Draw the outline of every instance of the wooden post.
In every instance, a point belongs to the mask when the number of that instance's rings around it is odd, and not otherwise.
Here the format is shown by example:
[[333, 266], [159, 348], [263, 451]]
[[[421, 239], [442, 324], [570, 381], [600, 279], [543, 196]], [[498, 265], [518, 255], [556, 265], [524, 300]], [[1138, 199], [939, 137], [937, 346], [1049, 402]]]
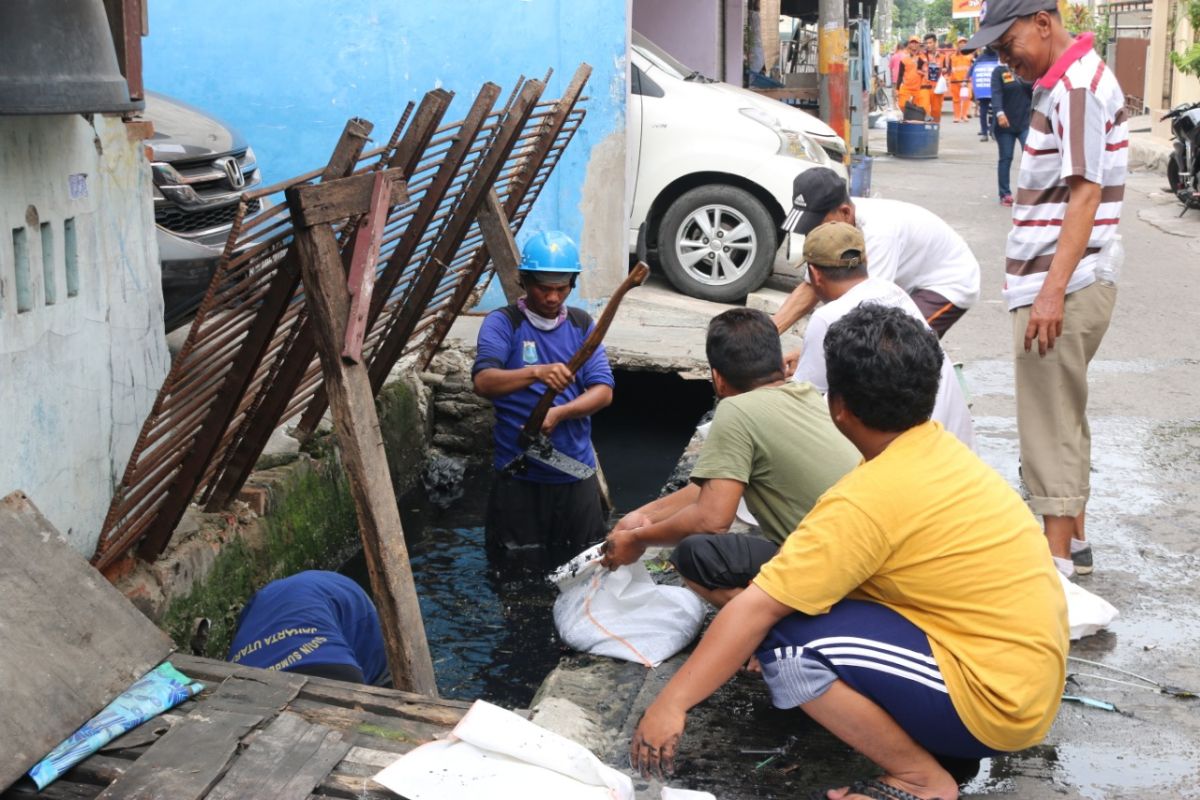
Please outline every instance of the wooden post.
[[343, 465], [347, 473], [357, 515], [371, 585], [381, 621], [394, 687], [436, 697], [436, 682], [404, 538], [397, 503], [387, 463], [374, 397], [366, 368], [362, 363], [348, 363], [341, 357], [351, 306], [346, 272], [333, 228], [325, 222], [305, 228], [302, 194], [297, 186], [286, 193], [296, 231], [295, 242], [302, 270], [306, 298]]
[[495, 190], [491, 189], [477, 214], [477, 220], [484, 239], [484, 244], [490, 257], [508, 303], [515, 303], [523, 293], [519, 283], [519, 267], [521, 255], [513, 237], [508, 218]]

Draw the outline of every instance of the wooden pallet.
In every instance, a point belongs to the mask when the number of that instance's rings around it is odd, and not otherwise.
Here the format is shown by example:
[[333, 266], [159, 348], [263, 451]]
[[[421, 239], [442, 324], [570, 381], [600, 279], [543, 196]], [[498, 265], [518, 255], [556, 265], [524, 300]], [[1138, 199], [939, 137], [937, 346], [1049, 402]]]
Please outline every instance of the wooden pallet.
[[173, 800], [231, 800], [250, 797], [277, 800], [306, 800], [312, 797], [355, 798], [359, 800], [393, 800], [396, 796], [370, 779], [404, 752], [449, 733], [469, 707], [467, 703], [289, 673], [248, 668], [220, 661], [176, 654], [169, 660], [190, 678], [204, 682], [207, 688], [197, 697], [135, 729], [86, 760], [39, 794], [29, 785], [18, 784], [0, 796], [4, 799], [72, 800], [98, 798], [102, 800], [146, 800], [169, 797]]

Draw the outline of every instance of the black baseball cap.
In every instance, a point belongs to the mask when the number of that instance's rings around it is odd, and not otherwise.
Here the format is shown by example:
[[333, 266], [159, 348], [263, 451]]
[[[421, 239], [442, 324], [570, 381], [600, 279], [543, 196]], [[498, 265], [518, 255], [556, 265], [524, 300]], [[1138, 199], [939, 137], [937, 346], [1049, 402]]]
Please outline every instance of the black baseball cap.
[[783, 230], [805, 235], [822, 222], [828, 213], [839, 206], [850, 201], [848, 188], [844, 179], [831, 169], [824, 167], [814, 167], [798, 174], [793, 181], [793, 208], [784, 221], [782, 226]]
[[1041, 11], [1054, 11], [1058, 9], [1057, 0], [985, 0], [982, 7], [980, 19], [980, 28], [969, 40], [962, 51], [969, 52], [989, 45], [1004, 35], [1013, 22], [1022, 17], [1029, 16]]

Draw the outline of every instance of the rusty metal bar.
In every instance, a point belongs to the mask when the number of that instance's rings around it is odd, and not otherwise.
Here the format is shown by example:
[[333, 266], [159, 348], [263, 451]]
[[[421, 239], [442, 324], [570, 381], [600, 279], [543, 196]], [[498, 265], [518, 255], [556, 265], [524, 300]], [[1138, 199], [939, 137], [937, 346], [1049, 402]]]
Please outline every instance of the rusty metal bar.
[[465, 191], [438, 244], [430, 255], [417, 281], [387, 336], [371, 354], [370, 372], [373, 389], [378, 393], [391, 368], [401, 353], [432, 292], [458, 248], [495, 178], [510, 153], [516, 138], [545, 86], [539, 81], [528, 81], [500, 126], [496, 139]]
[[[287, 260], [292, 262], [290, 269], [277, 269], [272, 291], [255, 312], [255, 323], [248, 333], [244, 344], [231, 364], [223, 388], [212, 405], [203, 425], [181, 463], [180, 469], [168, 492], [168, 499], [156, 512], [154, 523], [140, 541], [138, 552], [145, 560], [154, 560], [162, 552], [197, 489], [200, 476], [215, 454], [216, 446], [227, 424], [229, 415], [242, 395], [267, 344], [299, 281], [299, 271], [295, 266], [290, 251]], [[348, 175], [364, 148], [372, 126], [364, 120], [352, 119], [346, 125], [334, 153], [322, 174], [322, 180]], [[101, 555], [95, 563], [100, 570], [110, 565], [106, 555]]]
[[[422, 352], [421, 369], [426, 369], [473, 290], [489, 259], [485, 246], [476, 252], [467, 274], [461, 282], [447, 311], [440, 316], [434, 329]], [[591, 67], [584, 63], [578, 69], [560, 100], [558, 113], [547, 124], [547, 130], [536, 156], [532, 156], [527, 163], [528, 180], [524, 182], [526, 188], [546, 159], [591, 73]], [[515, 215], [524, 197], [524, 190], [519, 182], [504, 201], [503, 210], [510, 219]]]
[[[434, 212], [441, 207], [453, 180], [463, 165], [471, 144], [482, 131], [482, 123], [489, 117], [500, 91], [496, 84], [486, 83], [481, 89], [472, 107], [458, 129], [458, 136], [405, 231], [388, 262], [380, 279], [370, 312], [369, 332], [376, 326], [384, 306], [412, 259], [414, 252], [435, 220]], [[302, 439], [312, 434], [327, 408], [327, 399], [323, 390], [319, 388], [302, 417], [297, 430]]]
[[[304, 376], [315, 369], [319, 375], [320, 366], [316, 360], [315, 339], [305, 323], [305, 332], [297, 337], [295, 351], [276, 376], [270, 397], [264, 397], [244, 419], [240, 428], [236, 446], [227, 451], [225, 461], [214, 484], [209, 487], [204, 498], [205, 506], [211, 510], [222, 508], [240, 491], [275, 428], [284, 417], [284, 412]], [[449, 92], [435, 90], [427, 94], [392, 158], [393, 166], [403, 169], [416, 165], [418, 156], [425, 148], [453, 99]], [[372, 309], [375, 305], [375, 297], [390, 291], [385, 276], [380, 278], [372, 299]], [[365, 325], [368, 332], [374, 318], [369, 314]]]

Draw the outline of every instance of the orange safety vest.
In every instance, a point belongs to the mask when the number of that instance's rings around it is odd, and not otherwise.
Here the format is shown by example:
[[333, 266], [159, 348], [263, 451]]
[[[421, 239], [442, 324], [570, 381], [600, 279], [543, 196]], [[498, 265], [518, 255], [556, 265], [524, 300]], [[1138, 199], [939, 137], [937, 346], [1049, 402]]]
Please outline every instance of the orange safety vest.
[[901, 60], [902, 70], [903, 74], [900, 88], [913, 93], [917, 92], [921, 87], [925, 75], [918, 65], [917, 60], [910, 54], [905, 53]]
[[947, 60], [939, 53], [930, 54], [923, 52], [919, 57], [922, 76], [921, 88], [932, 90], [935, 86], [937, 77], [930, 78], [928, 66], [932, 63], [938, 67], [936, 73], [939, 78], [947, 72]]
[[950, 56], [950, 75], [948, 79], [950, 82], [957, 83], [967, 82], [971, 66], [974, 60], [972, 55], [956, 53]]

